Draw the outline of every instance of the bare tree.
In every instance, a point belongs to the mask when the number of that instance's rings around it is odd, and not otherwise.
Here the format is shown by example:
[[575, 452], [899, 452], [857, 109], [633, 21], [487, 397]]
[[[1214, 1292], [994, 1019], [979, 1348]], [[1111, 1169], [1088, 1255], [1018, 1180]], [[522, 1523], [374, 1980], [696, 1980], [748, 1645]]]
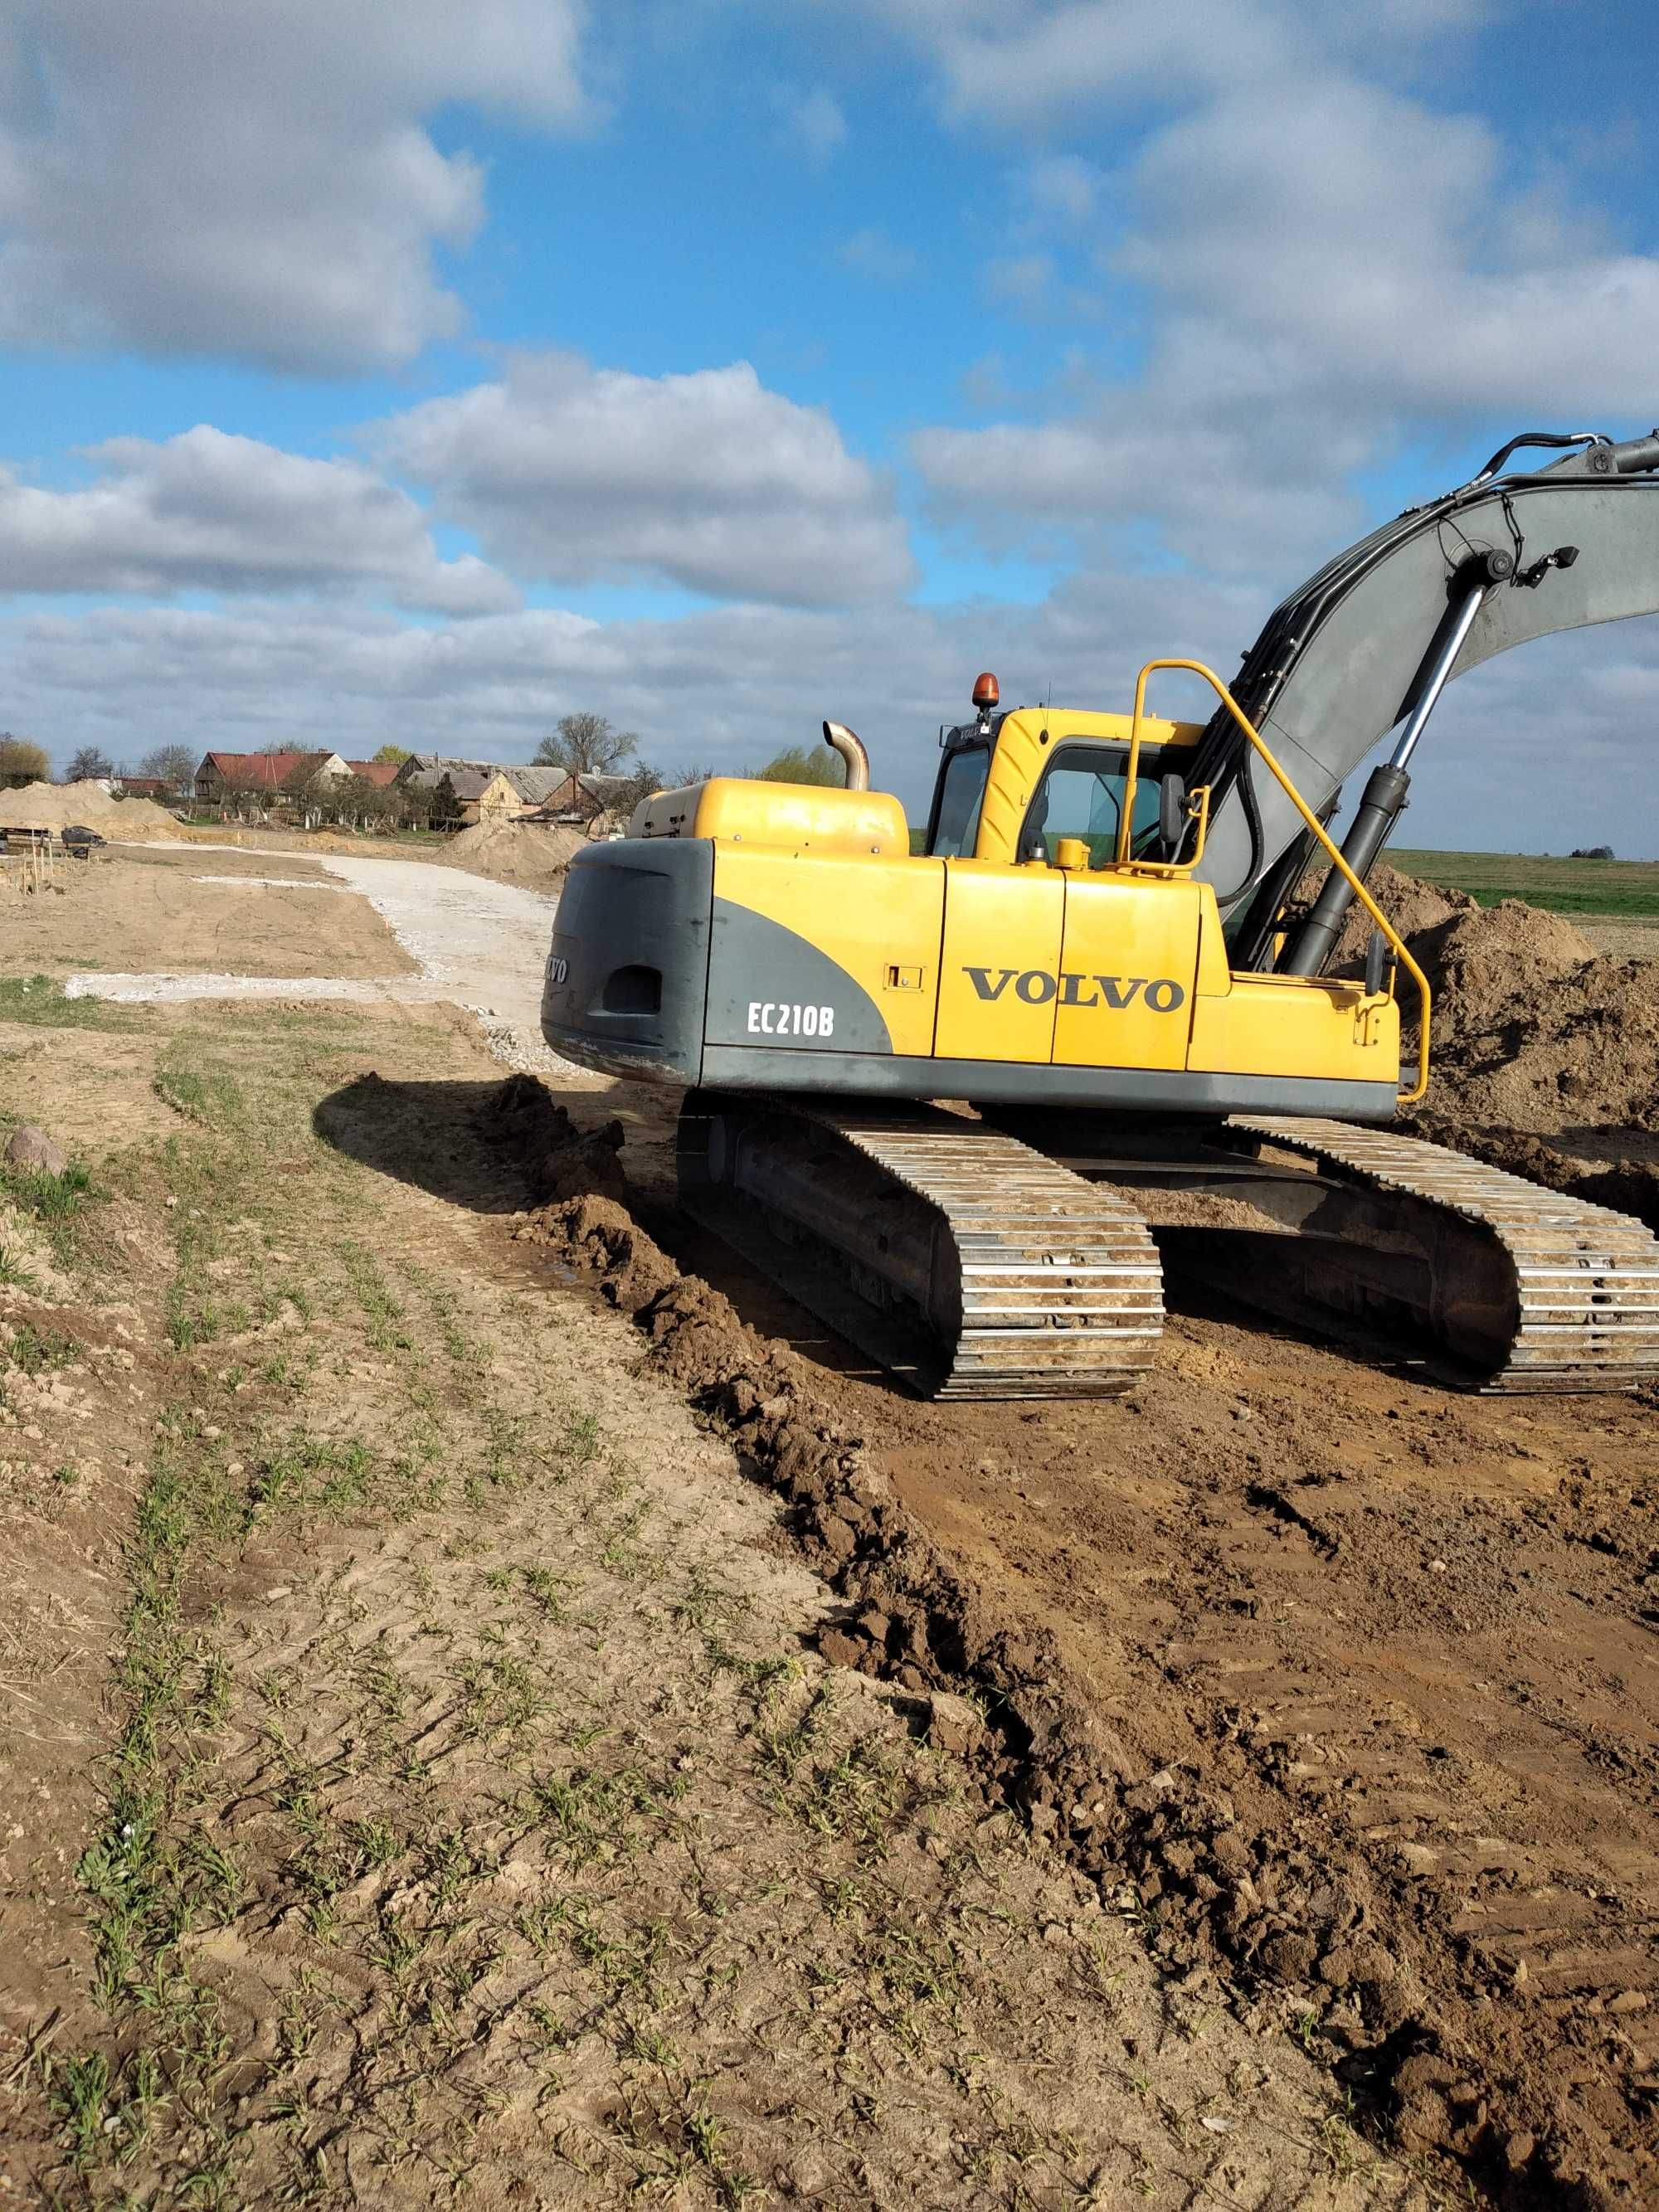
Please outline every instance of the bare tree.
[[173, 792], [183, 793], [192, 789], [198, 755], [185, 745], [175, 744], [155, 748], [143, 758], [140, 771], [146, 776], [161, 781]]
[[606, 716], [583, 712], [568, 714], [559, 720], [556, 732], [543, 739], [533, 758], [537, 764], [559, 767], [572, 774], [604, 774], [618, 772], [623, 763], [636, 753], [639, 739], [636, 732], [615, 730]]
[[50, 762], [45, 749], [33, 741], [18, 738], [9, 732], [0, 732], [0, 787], [11, 787], [50, 779]]
[[76, 750], [70, 759], [65, 779], [70, 782], [108, 778], [114, 774], [113, 764], [107, 755], [96, 746], [83, 746]]

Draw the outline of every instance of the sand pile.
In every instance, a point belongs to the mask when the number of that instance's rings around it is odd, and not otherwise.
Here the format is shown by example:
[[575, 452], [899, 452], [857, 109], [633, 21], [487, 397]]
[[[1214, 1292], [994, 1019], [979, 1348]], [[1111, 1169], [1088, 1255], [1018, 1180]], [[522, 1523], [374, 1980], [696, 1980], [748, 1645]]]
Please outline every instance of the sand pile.
[[1435, 994], [1432, 1047], [1435, 1082], [1430, 1102], [1438, 1111], [1543, 1136], [1585, 1128], [1659, 1129], [1659, 964], [1603, 957], [1570, 921], [1512, 900], [1459, 915], [1407, 939]]
[[505, 882], [541, 890], [557, 890], [571, 858], [584, 847], [585, 839], [580, 831], [560, 826], [485, 820], [456, 834], [445, 847], [445, 857], [456, 866]]
[[72, 824], [87, 826], [107, 838], [148, 842], [178, 839], [179, 827], [165, 811], [147, 798], [114, 799], [95, 781], [60, 786], [40, 782], [0, 792], [0, 827], [40, 828], [58, 830]]
[[[1402, 874], [1384, 862], [1375, 865], [1365, 886], [1395, 929], [1408, 940], [1462, 914], [1479, 913], [1478, 902], [1462, 891], [1445, 890]], [[1345, 921], [1332, 964], [1334, 970], [1362, 963], [1373, 925], [1368, 915], [1355, 902]], [[1310, 896], [1323, 878], [1316, 874], [1307, 887]]]

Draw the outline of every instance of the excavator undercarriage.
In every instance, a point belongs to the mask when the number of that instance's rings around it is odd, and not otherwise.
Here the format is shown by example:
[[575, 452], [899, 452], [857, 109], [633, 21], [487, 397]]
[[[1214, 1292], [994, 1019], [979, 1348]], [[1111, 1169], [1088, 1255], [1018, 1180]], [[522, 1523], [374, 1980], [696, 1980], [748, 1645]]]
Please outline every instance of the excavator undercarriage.
[[1436, 1145], [1320, 1119], [1242, 1116], [1172, 1133], [1074, 1114], [998, 1114], [994, 1123], [933, 1106], [892, 1109], [702, 1093], [688, 1097], [680, 1121], [680, 1192], [688, 1208], [810, 1310], [924, 1395], [944, 1399], [1107, 1397], [1131, 1389], [1152, 1364], [1164, 1322], [1164, 1269], [1283, 1321], [1421, 1364], [1444, 1382], [1489, 1393], [1627, 1389], [1659, 1374], [1659, 1240], [1631, 1217], [1553, 1193]]

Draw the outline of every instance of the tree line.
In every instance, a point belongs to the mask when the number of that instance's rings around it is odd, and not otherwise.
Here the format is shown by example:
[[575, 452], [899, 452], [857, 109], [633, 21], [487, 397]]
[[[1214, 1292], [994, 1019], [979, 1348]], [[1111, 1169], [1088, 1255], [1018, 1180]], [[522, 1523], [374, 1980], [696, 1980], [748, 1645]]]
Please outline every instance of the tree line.
[[[686, 763], [666, 771], [641, 759], [639, 733], [616, 726], [604, 714], [581, 710], [564, 715], [538, 746], [533, 763], [557, 768], [571, 774], [622, 777], [626, 787], [615, 794], [607, 811], [622, 812], [653, 791], [702, 781], [717, 773], [735, 773], [755, 780], [839, 787], [844, 780], [841, 762], [828, 748], [795, 746], [784, 749], [757, 767], [721, 771], [708, 763]], [[45, 749], [32, 740], [0, 732], [0, 788], [51, 779], [50, 760]], [[198, 757], [189, 747], [173, 743], [146, 752], [137, 772], [186, 794], [192, 789]], [[367, 821], [377, 821], [408, 811], [401, 795], [353, 779], [330, 786], [330, 796], [351, 802], [353, 812]], [[122, 772], [101, 748], [86, 745], [72, 755], [65, 781], [111, 779]], [[408, 749], [388, 744], [374, 754], [377, 763], [407, 759]], [[315, 804], [325, 796], [319, 787], [289, 794]], [[250, 779], [246, 796], [272, 794]], [[457, 819], [460, 810], [451, 786], [447, 797]]]

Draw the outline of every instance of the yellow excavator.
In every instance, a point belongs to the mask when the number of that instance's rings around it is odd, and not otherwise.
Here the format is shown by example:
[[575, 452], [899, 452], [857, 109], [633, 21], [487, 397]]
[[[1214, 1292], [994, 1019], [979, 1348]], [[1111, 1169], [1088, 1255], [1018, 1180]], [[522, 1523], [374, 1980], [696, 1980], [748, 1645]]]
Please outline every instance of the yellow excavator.
[[[959, 1400], [1109, 1395], [1130, 1387], [1157, 1354], [1166, 1258], [1272, 1314], [1425, 1361], [1449, 1381], [1491, 1391], [1626, 1389], [1659, 1374], [1659, 1242], [1634, 1218], [1562, 1196], [1385, 1126], [1428, 1089], [1432, 1023], [1429, 984], [1364, 882], [1407, 801], [1411, 757], [1447, 681], [1502, 650], [1552, 631], [1659, 611], [1659, 434], [1528, 434], [1509, 442], [1469, 483], [1403, 514], [1328, 564], [1276, 610], [1231, 685], [1189, 659], [1148, 662], [1127, 714], [1000, 705], [995, 677], [980, 676], [970, 720], [940, 732], [943, 757], [920, 854], [896, 798], [872, 790], [864, 745], [836, 721], [823, 735], [846, 763], [842, 789], [716, 778], [644, 799], [624, 839], [588, 847], [569, 867], [545, 969], [542, 1030], [559, 1054], [623, 1078], [684, 1088], [678, 1143], [682, 1201], [824, 1319], [924, 1395]], [[1167, 669], [1195, 672], [1217, 699], [1208, 723], [1157, 720], [1146, 707], [1150, 678]], [[1392, 732], [1339, 848], [1329, 831], [1345, 781]], [[1356, 901], [1372, 926], [1365, 954], [1326, 972]], [[1416, 1041], [1401, 1088], [1401, 978]], [[1323, 887], [1308, 907], [1297, 888], [1322, 860]], [[1556, 452], [1539, 468], [1508, 466], [1520, 450]]]

